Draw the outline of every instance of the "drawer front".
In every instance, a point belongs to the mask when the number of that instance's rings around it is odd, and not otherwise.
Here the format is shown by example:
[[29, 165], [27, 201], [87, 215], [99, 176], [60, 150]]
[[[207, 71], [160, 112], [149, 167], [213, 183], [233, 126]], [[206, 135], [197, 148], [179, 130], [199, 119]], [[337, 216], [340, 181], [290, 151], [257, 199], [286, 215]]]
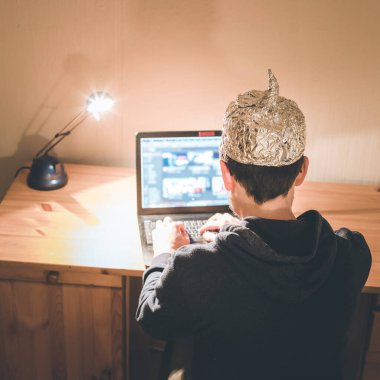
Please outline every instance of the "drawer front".
[[83, 269], [69, 269], [45, 266], [30, 265], [21, 263], [0, 263], [0, 279], [7, 280], [30, 281], [37, 282], [41, 282], [53, 284], [61, 284], [84, 285], [120, 288], [122, 287], [122, 281], [120, 275], [109, 274], [105, 271], [100, 269], [97, 271], [87, 272]]

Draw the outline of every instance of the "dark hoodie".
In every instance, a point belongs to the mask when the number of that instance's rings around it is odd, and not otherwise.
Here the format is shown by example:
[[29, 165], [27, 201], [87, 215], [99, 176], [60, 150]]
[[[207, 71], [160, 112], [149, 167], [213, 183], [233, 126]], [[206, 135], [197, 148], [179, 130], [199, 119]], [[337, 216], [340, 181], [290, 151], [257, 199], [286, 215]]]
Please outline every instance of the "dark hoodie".
[[341, 379], [341, 358], [349, 325], [359, 294], [366, 281], [371, 263], [370, 251], [362, 235], [344, 228], [334, 232], [326, 220], [316, 211], [307, 211], [296, 220], [286, 221], [252, 218], [246, 218], [238, 225], [228, 225], [219, 233], [215, 242], [203, 245], [196, 244], [182, 247], [172, 257], [168, 254], [158, 255], [144, 275], [144, 283], [137, 312], [137, 319], [145, 330], [154, 337], [169, 340], [192, 335], [194, 342], [192, 373], [194, 379], [223, 380], [257, 379], [262, 380]]

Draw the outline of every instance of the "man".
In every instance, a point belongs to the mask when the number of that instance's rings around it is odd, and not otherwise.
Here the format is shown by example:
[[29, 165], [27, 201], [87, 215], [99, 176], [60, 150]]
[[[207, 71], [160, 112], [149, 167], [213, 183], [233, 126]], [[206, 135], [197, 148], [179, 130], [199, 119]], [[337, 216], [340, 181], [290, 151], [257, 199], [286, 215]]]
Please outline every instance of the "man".
[[170, 340], [188, 336], [193, 337], [192, 378], [197, 379], [321, 380], [341, 378], [341, 358], [350, 321], [360, 292], [367, 278], [371, 263], [370, 251], [362, 235], [344, 228], [334, 232], [326, 220], [316, 211], [309, 211], [296, 218], [292, 210], [295, 186], [301, 185], [306, 175], [309, 161], [304, 155], [305, 139], [305, 119], [295, 102], [279, 96], [279, 88], [275, 77], [269, 70], [269, 89], [265, 91], [250, 91], [241, 95], [227, 107], [220, 150], [220, 164], [225, 187], [229, 191], [231, 208], [239, 219], [226, 215], [217, 215], [210, 219], [201, 230], [212, 241], [207, 244], [191, 244], [183, 225], [167, 218], [158, 224], [154, 236], [155, 257], [150, 268], [144, 273], [144, 283], [137, 312], [137, 319], [148, 333], [158, 338]]

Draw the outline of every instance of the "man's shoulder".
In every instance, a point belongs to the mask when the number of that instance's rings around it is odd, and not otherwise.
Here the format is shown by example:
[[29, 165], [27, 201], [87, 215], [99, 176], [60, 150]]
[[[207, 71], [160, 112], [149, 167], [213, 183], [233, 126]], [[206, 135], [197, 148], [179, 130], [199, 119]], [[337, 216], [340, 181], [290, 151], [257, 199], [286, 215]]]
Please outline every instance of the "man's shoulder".
[[334, 232], [337, 239], [339, 243], [347, 249], [351, 249], [354, 252], [365, 254], [371, 256], [370, 250], [366, 241], [364, 237], [360, 232], [351, 230], [347, 228], [340, 228]]
[[351, 230], [347, 228], [342, 228], [334, 232], [337, 238], [338, 249], [338, 253], [342, 256], [351, 262], [357, 277], [360, 282], [360, 286], [363, 287], [367, 278], [371, 267], [372, 261], [371, 253], [368, 245], [363, 235], [359, 232]]

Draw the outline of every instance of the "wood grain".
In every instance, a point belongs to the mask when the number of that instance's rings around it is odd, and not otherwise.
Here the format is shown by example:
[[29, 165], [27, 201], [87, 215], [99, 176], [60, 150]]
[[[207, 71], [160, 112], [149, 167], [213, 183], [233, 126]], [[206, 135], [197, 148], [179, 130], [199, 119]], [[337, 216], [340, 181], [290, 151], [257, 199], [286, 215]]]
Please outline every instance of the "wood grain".
[[69, 347], [65, 346], [64, 341], [65, 332], [64, 311], [63, 290], [62, 286], [48, 286], [49, 298], [49, 311], [51, 328], [50, 343], [52, 370], [52, 378], [59, 380], [67, 380], [66, 357], [66, 351]]
[[15, 180], [0, 207], [0, 245], [8, 248], [0, 251], [0, 261], [36, 264], [69, 268], [74, 267], [93, 271], [97, 267], [99, 272], [106, 272], [110, 274], [140, 275], [144, 269], [136, 217], [135, 179], [133, 171], [125, 168], [112, 168], [76, 165], [66, 165], [70, 180], [67, 186], [58, 190], [47, 192], [33, 190], [27, 187], [23, 173]]
[[121, 346], [123, 337], [122, 332], [121, 289], [101, 287], [62, 285], [51, 285], [29, 282], [0, 280], [0, 351], [0, 378], [20, 380], [30, 379], [43, 380], [84, 379], [101, 378], [101, 376], [109, 376], [113, 379], [123, 379]]

